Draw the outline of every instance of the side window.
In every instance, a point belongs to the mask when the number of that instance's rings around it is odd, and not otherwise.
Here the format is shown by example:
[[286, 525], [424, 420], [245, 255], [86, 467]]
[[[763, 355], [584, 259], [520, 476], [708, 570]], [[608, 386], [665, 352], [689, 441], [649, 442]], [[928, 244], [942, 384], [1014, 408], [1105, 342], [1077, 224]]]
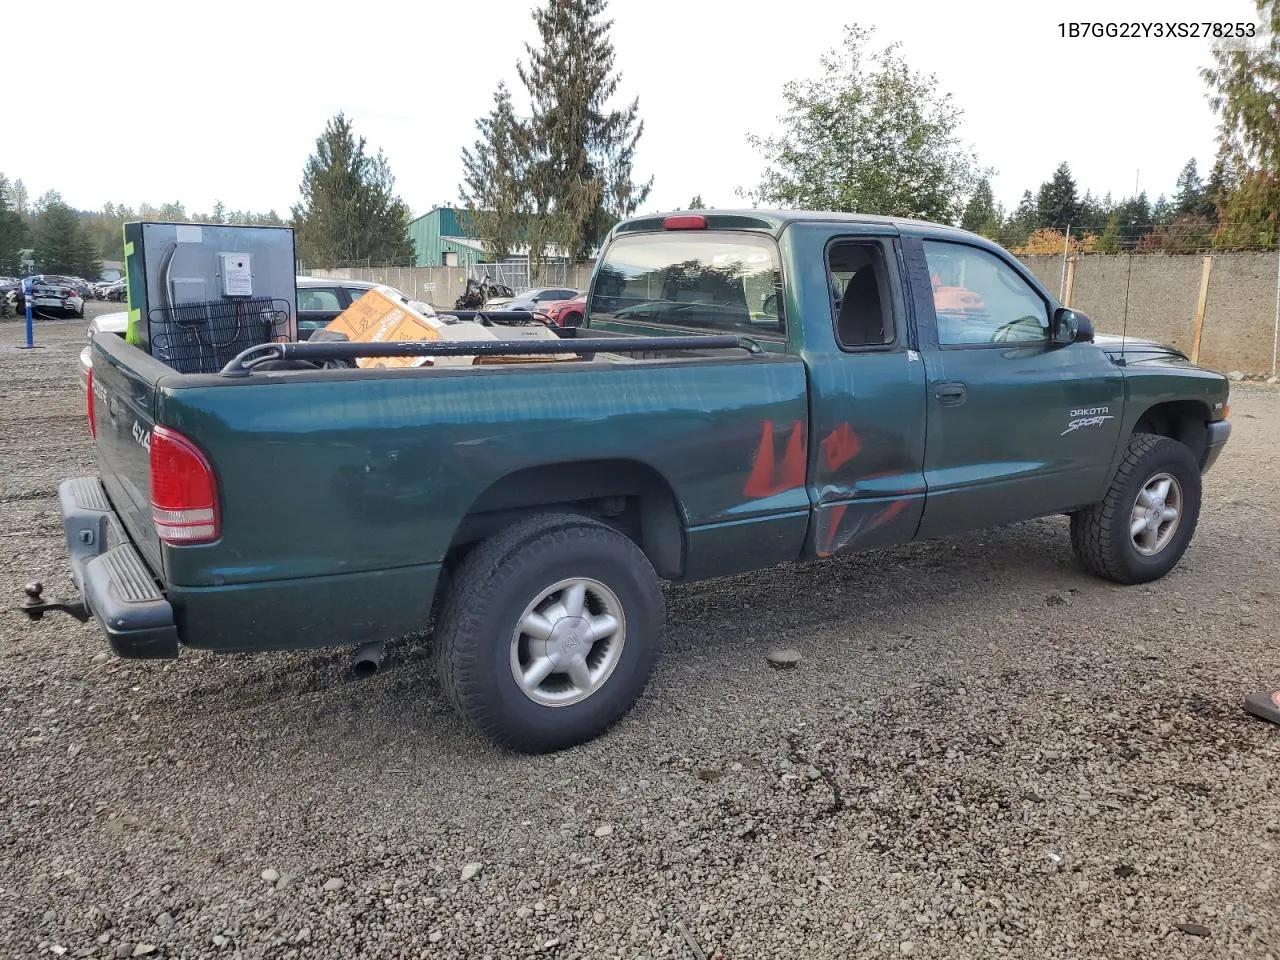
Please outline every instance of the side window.
[[1049, 326], [1048, 305], [1034, 289], [999, 257], [979, 248], [943, 241], [926, 240], [923, 244], [931, 282], [940, 343], [944, 345], [975, 345], [1016, 342], [1026, 343], [1047, 342]]
[[297, 310], [302, 311], [342, 311], [336, 290], [323, 288], [308, 288], [297, 291]]
[[842, 348], [855, 349], [892, 344], [897, 339], [887, 269], [880, 244], [863, 241], [837, 241], [828, 246], [827, 269], [832, 296], [837, 341]]

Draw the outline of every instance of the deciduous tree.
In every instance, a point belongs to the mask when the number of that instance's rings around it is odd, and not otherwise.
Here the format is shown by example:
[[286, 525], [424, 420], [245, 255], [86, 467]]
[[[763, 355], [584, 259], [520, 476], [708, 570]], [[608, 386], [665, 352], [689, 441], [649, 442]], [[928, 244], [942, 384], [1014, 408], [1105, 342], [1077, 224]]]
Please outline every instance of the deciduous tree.
[[775, 136], [748, 135], [748, 142], [763, 154], [767, 168], [754, 190], [738, 192], [757, 204], [891, 215], [955, 223], [980, 173], [975, 154], [963, 145], [958, 133], [962, 114], [949, 93], [940, 93], [935, 76], [916, 73], [898, 56], [899, 43], [877, 50], [870, 47], [873, 30], [847, 25], [842, 46], [823, 55], [818, 77], [791, 81], [782, 88], [787, 111], [779, 118], [782, 130]]

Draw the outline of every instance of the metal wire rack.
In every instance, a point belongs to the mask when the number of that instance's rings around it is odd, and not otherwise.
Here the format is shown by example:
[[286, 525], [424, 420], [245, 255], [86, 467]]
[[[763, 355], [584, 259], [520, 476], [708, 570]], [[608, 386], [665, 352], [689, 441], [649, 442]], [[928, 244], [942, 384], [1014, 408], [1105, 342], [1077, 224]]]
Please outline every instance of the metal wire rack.
[[214, 373], [245, 349], [274, 341], [278, 333], [286, 332], [290, 306], [285, 299], [222, 300], [152, 309], [149, 313], [150, 342], [152, 355], [177, 371], [183, 373]]

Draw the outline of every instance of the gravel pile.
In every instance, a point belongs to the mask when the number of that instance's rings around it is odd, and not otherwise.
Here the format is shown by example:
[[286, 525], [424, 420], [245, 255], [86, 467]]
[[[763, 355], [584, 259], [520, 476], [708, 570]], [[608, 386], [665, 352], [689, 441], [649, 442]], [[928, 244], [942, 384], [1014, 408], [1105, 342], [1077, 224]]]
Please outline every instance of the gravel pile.
[[[376, 678], [353, 680], [346, 650], [254, 656], [185, 655], [176, 662], [125, 662], [112, 657], [94, 627], [52, 615], [40, 625], [0, 612], [0, 957], [436, 958], [1089, 957], [1280, 957], [1280, 730], [1238, 709], [1245, 694], [1279, 683], [1280, 390], [1240, 383], [1232, 400], [1235, 436], [1207, 484], [1203, 523], [1182, 565], [1161, 583], [1127, 590], [1089, 578], [1073, 564], [1064, 519], [1036, 521], [956, 539], [667, 590], [673, 626], [659, 673], [634, 713], [608, 736], [574, 751], [537, 759], [504, 754], [475, 738], [443, 704], [423, 636], [398, 642]], [[80, 323], [39, 325], [39, 352], [16, 351], [21, 325], [0, 324], [0, 598], [10, 608], [25, 580], [43, 578], [50, 597], [70, 590], [54, 490], [59, 479], [95, 469], [73, 363], [84, 338]], [[777, 670], [766, 657], [795, 650], [800, 663]]]

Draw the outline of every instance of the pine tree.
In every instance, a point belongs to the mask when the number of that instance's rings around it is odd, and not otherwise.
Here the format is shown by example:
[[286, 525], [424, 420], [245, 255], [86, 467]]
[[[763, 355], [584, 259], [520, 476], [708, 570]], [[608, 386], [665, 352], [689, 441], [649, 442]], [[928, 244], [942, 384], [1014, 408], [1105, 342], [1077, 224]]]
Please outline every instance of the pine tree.
[[1107, 219], [1104, 231], [1097, 241], [1094, 246], [1094, 252], [1101, 253], [1118, 253], [1121, 249], [1121, 244], [1119, 220], [1119, 216], [1116, 212], [1112, 212]]
[[972, 232], [989, 232], [993, 223], [998, 223], [997, 209], [989, 177], [983, 177], [977, 183], [965, 206], [961, 219], [961, 227]]
[[1280, 204], [1280, 123], [1276, 123], [1280, 96], [1280, 0], [1254, 0], [1262, 27], [1259, 42], [1236, 48], [1219, 47], [1212, 51], [1216, 66], [1200, 71], [1210, 90], [1210, 104], [1219, 117], [1219, 153], [1206, 192], [1206, 203], [1212, 202], [1219, 222], [1214, 238], [1215, 246], [1246, 249], [1275, 245]]
[[28, 192], [23, 180], [19, 178], [12, 183], [9, 189], [10, 208], [21, 217], [25, 217], [30, 213]]
[[1177, 189], [1173, 200], [1175, 214], [1198, 213], [1203, 202], [1205, 190], [1198, 172], [1195, 158], [1191, 158], [1183, 168], [1178, 177], [1176, 183]]
[[375, 157], [367, 155], [365, 137], [355, 138], [352, 122], [340, 112], [328, 122], [304, 168], [300, 191], [302, 200], [291, 208], [299, 258], [319, 267], [358, 261], [412, 263], [415, 250], [408, 235], [409, 210], [394, 192], [394, 178], [381, 149]]
[[1049, 227], [1062, 230], [1071, 225], [1079, 223], [1081, 210], [1077, 194], [1077, 187], [1068, 165], [1065, 161], [1058, 166], [1050, 180], [1042, 184], [1038, 192], [1036, 201], [1038, 226]]
[[35, 201], [32, 207], [33, 214], [38, 217], [44, 213], [49, 207], [59, 205], [65, 205], [63, 200], [59, 192], [55, 190], [48, 190]]
[[1218, 211], [1226, 205], [1232, 192], [1238, 185], [1240, 178], [1239, 168], [1234, 158], [1226, 148], [1220, 147], [1204, 191], [1204, 200], [1206, 207], [1212, 208], [1211, 216], [1218, 218]]
[[1161, 194], [1152, 208], [1151, 215], [1152, 223], [1156, 225], [1168, 225], [1175, 213], [1174, 205], [1167, 199], [1165, 195]]
[[694, 210], [699, 210], [714, 209], [706, 206], [700, 193], [691, 198], [687, 209]]
[[1030, 191], [1025, 190], [1018, 205], [1011, 216], [1005, 221], [1001, 228], [1001, 242], [1006, 246], [1019, 246], [1025, 243], [1032, 232], [1035, 228], [1038, 215], [1036, 202]]
[[1109, 195], [1101, 200], [1095, 197], [1089, 190], [1085, 194], [1081, 201], [1078, 214], [1079, 230], [1081, 234], [1096, 234], [1105, 229], [1112, 205]]
[[93, 278], [101, 274], [101, 266], [94, 244], [71, 209], [59, 200], [46, 202], [36, 221], [34, 255], [36, 268], [39, 272]]
[[11, 207], [12, 187], [3, 174], [0, 174], [0, 276], [17, 276], [22, 272], [20, 252], [26, 237], [26, 226], [20, 213]]
[[1259, 34], [1263, 42], [1237, 47], [1219, 47], [1213, 51], [1215, 66], [1201, 70], [1201, 76], [1210, 88], [1210, 105], [1219, 116], [1219, 142], [1242, 167], [1242, 172], [1256, 170], [1280, 176], [1280, 125], [1277, 121], [1277, 105], [1280, 101], [1280, 0], [1254, 0], [1262, 28]]
[[1133, 249], [1144, 234], [1152, 230], [1152, 218], [1148, 196], [1144, 190], [1136, 197], [1127, 198], [1115, 208], [1121, 247], [1125, 249]]
[[462, 150], [464, 181], [458, 190], [466, 211], [465, 230], [484, 244], [486, 255], [493, 260], [500, 260], [517, 250], [532, 236], [541, 251], [541, 230], [547, 208], [534, 206], [529, 189], [528, 174], [529, 143], [527, 130], [516, 116], [509, 91], [504, 83], [498, 84], [491, 113], [475, 122], [479, 135], [473, 146]]
[[580, 258], [588, 255], [618, 220], [631, 215], [650, 193], [653, 178], [640, 185], [633, 181], [634, 154], [644, 126], [638, 115], [638, 97], [621, 109], [609, 109], [622, 77], [614, 71], [615, 53], [609, 34], [613, 21], [601, 19], [608, 0], [550, 0], [532, 13], [542, 46], [525, 45], [530, 62], [517, 64], [518, 73], [533, 103], [526, 144], [529, 149], [527, 176], [533, 211], [546, 213], [548, 239], [569, 256]]

